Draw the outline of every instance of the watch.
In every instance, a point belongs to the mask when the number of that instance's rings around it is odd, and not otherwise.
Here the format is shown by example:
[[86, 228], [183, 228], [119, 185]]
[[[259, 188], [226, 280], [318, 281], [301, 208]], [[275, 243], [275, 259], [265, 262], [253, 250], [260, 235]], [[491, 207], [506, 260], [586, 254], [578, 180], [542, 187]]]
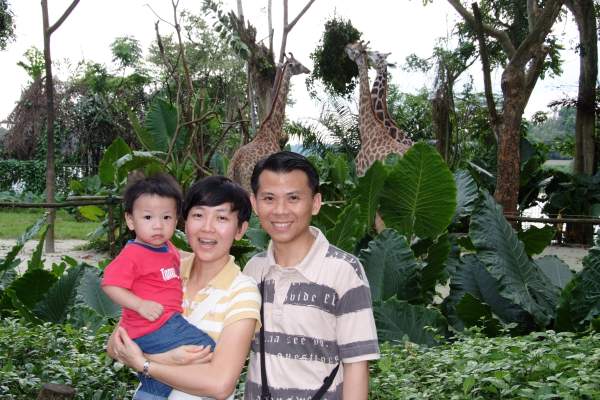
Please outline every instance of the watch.
[[149, 378], [150, 376], [149, 372], [150, 362], [149, 360], [145, 360], [143, 364], [142, 373], [145, 377]]

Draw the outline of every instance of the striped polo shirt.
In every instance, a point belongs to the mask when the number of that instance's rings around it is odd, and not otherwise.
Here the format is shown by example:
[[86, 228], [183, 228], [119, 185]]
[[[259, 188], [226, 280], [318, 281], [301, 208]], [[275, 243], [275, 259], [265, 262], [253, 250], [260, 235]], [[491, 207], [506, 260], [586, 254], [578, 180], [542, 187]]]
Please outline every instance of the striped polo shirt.
[[[180, 273], [183, 285], [183, 314], [188, 321], [208, 334], [217, 342], [223, 329], [231, 323], [247, 318], [256, 320], [256, 331], [260, 330], [260, 294], [254, 279], [242, 273], [234, 261], [234, 257], [230, 256], [229, 261], [217, 275], [202, 289], [192, 298], [186, 293], [186, 285], [190, 275], [194, 256], [182, 259]], [[204, 397], [194, 396], [173, 389], [169, 398], [171, 400], [191, 400], [208, 399]], [[216, 302], [207, 299], [211, 296], [218, 295]], [[203, 314], [201, 318], [197, 319], [195, 314]], [[211, 308], [203, 311], [203, 307]]]
[[[370, 289], [362, 266], [357, 258], [331, 245], [318, 229], [311, 227], [311, 232], [316, 239], [304, 260], [294, 267], [280, 267], [274, 259], [272, 242], [266, 252], [253, 256], [243, 271], [258, 282], [264, 281], [265, 362], [269, 387], [274, 400], [282, 399], [309, 400], [321, 386], [324, 380], [338, 363], [351, 363], [379, 358], [378, 341], [372, 309]], [[260, 354], [259, 335], [255, 335], [252, 345], [245, 399], [251, 400], [259, 399], [261, 391]], [[341, 366], [329, 390], [322, 400], [342, 399], [343, 366]]]

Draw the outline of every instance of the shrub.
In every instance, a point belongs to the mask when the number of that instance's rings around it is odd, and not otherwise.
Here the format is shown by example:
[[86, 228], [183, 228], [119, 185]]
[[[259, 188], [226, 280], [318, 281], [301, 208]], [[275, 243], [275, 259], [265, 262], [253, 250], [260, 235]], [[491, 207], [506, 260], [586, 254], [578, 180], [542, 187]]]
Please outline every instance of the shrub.
[[579, 337], [572, 333], [556, 333], [548, 331], [543, 333], [534, 333], [520, 337], [509, 337], [485, 338], [477, 334], [470, 337], [464, 336], [456, 342], [428, 348], [412, 344], [396, 345], [386, 343], [381, 346], [382, 358], [371, 366], [370, 400], [390, 399], [580, 399], [600, 399], [600, 334], [595, 334]]
[[0, 398], [8, 400], [31, 399], [36, 397], [43, 383], [57, 383], [70, 385], [76, 389], [76, 399], [94, 400], [131, 398], [133, 390], [136, 386], [137, 378], [128, 368], [123, 368], [105, 355], [105, 344], [113, 326], [105, 326], [94, 335], [84, 327], [76, 329], [71, 326], [47, 323], [43, 325], [31, 325], [9, 317], [0, 322]]

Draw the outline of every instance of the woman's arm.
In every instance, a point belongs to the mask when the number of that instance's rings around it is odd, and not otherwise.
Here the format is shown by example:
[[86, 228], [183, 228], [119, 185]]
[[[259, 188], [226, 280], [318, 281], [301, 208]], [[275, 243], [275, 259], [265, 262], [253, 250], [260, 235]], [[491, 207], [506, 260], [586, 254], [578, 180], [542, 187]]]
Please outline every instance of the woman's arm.
[[[152, 377], [179, 390], [193, 395], [208, 396], [219, 399], [229, 397], [233, 392], [247, 356], [254, 333], [256, 323], [256, 319], [242, 319], [227, 326], [222, 332], [219, 339], [211, 362], [204, 364], [178, 365], [169, 365], [158, 362], [151, 362], [148, 371]], [[120, 360], [137, 371], [142, 371], [146, 359], [137, 345], [129, 338], [124, 330], [120, 328], [115, 337], [115, 344], [114, 348]]]
[[[173, 365], [183, 365], [190, 364], [207, 363], [211, 361], [213, 355], [210, 346], [183, 345], [165, 352], [153, 354], [144, 354], [145, 358], [154, 362]], [[117, 337], [118, 325], [117, 325], [111, 334], [107, 342], [106, 349], [108, 356], [116, 360], [119, 359], [115, 349]]]

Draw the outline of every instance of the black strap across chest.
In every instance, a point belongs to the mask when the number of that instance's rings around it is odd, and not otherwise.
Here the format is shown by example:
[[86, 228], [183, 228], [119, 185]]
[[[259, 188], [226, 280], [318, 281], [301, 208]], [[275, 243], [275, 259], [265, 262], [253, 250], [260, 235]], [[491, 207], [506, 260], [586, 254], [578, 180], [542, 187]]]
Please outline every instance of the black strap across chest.
[[[261, 320], [261, 326], [259, 334], [260, 342], [260, 353], [261, 375], [261, 391], [260, 400], [272, 400], [272, 396], [268, 385], [265, 361], [265, 329], [264, 306], [265, 291], [264, 286], [265, 282], [263, 278], [260, 284], [261, 304], [260, 314]], [[332, 384], [335, 377], [339, 369], [340, 365], [339, 362], [332, 371], [323, 381], [322, 385], [313, 396], [310, 400], [320, 400], [325, 394]]]

